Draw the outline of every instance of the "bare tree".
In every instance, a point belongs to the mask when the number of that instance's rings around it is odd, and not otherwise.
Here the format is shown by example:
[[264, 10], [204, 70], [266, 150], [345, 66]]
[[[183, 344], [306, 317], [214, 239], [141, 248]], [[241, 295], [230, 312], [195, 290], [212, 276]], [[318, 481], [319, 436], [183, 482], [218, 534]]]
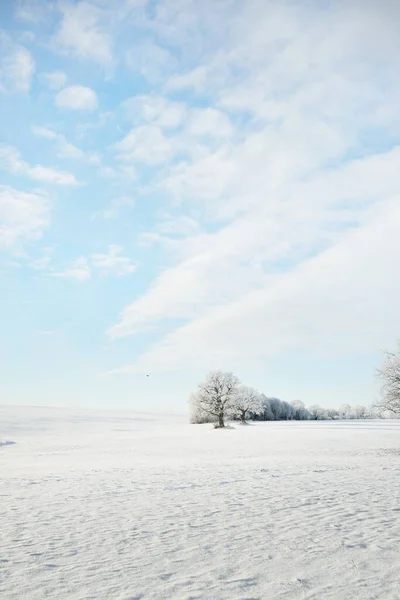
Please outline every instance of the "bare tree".
[[239, 385], [239, 379], [232, 373], [219, 371], [215, 371], [208, 374], [205, 380], [199, 384], [199, 388], [197, 392], [193, 394], [190, 401], [193, 408], [197, 408], [199, 414], [205, 414], [209, 415], [215, 419], [221, 428], [225, 427], [225, 420], [227, 413], [232, 410], [236, 393]]
[[386, 352], [383, 364], [377, 372], [377, 376], [383, 381], [381, 398], [376, 405], [376, 408], [382, 413], [389, 413], [393, 415], [397, 415], [400, 414], [400, 345], [397, 353]]
[[199, 424], [210, 423], [215, 421], [215, 417], [204, 411], [198, 403], [197, 394], [191, 394], [189, 401], [190, 423], [195, 424]]
[[246, 422], [248, 412], [249, 413], [259, 413], [261, 406], [261, 400], [259, 392], [253, 388], [243, 385], [237, 389], [233, 402], [233, 409], [235, 416], [239, 416], [242, 423]]

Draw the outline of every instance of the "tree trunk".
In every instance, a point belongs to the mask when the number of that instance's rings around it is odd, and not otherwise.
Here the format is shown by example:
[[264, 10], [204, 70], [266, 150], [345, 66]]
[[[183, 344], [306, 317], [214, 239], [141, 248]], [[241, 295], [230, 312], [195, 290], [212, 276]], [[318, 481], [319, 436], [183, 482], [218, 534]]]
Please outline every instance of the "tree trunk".
[[221, 412], [218, 416], [218, 426], [221, 428], [225, 427], [224, 418], [224, 414], [222, 413]]
[[241, 422], [244, 423], [246, 422], [246, 412], [248, 411], [241, 411], [241, 416], [240, 414]]

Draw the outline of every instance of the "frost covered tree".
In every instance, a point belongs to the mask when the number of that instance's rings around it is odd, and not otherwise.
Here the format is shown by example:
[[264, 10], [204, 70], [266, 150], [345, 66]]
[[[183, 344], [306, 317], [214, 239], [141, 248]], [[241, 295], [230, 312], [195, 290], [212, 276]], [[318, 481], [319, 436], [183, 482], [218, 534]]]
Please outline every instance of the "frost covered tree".
[[326, 412], [327, 418], [330, 419], [334, 420], [339, 418], [339, 411], [336, 409], [327, 409]]
[[293, 412], [293, 416], [292, 418], [296, 420], [306, 420], [309, 418], [309, 414], [303, 402], [299, 400], [294, 400], [291, 404]]
[[273, 420], [279, 420], [282, 418], [283, 412], [282, 402], [280, 399], [276, 398], [268, 398], [269, 402], [270, 409], [272, 413], [273, 417]]
[[204, 411], [198, 403], [196, 394], [192, 394], [189, 399], [190, 423], [195, 424], [199, 424], [210, 423], [215, 421], [215, 417]]
[[235, 415], [239, 417], [242, 423], [245, 423], [247, 418], [248, 413], [258, 414], [260, 412], [261, 402], [260, 394], [254, 388], [242, 385], [237, 388], [237, 390], [233, 402], [233, 411]]
[[365, 419], [367, 414], [367, 408], [364, 406], [360, 405], [356, 405], [353, 410], [355, 418], [358, 419]]
[[400, 343], [397, 353], [385, 352], [384, 360], [382, 366], [378, 369], [377, 374], [382, 381], [381, 398], [376, 405], [376, 408], [382, 413], [388, 413], [392, 415], [400, 415]]
[[270, 398], [265, 397], [265, 394], [261, 394], [260, 397], [260, 404], [261, 406], [259, 416], [260, 419], [266, 421], [270, 421], [274, 420], [274, 413], [272, 412]]
[[239, 379], [231, 372], [214, 371], [209, 373], [203, 382], [199, 384], [198, 391], [190, 397], [191, 411], [197, 411], [197, 415], [209, 415], [213, 421], [217, 421], [218, 427], [225, 428], [225, 418], [232, 410], [234, 406], [234, 402], [239, 385]]
[[316, 420], [322, 420], [327, 418], [327, 415], [325, 409], [317, 405], [313, 405], [308, 408], [308, 410], [311, 416], [311, 419]]
[[342, 404], [339, 408], [339, 418], [342, 419], [347, 419], [351, 418], [352, 410], [351, 406], [348, 404]]

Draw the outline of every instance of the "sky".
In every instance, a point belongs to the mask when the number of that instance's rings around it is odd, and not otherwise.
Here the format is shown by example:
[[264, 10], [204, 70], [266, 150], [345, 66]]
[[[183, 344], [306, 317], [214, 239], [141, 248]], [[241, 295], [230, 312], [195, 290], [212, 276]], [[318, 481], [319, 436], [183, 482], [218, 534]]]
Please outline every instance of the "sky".
[[2, 0], [0, 10], [0, 404], [117, 407], [154, 411], [184, 411], [189, 394], [210, 369], [233, 370], [245, 384], [287, 401], [299, 399], [309, 405], [371, 404], [379, 393], [374, 374], [384, 348], [393, 349], [400, 334], [400, 35], [400, 4], [393, 0], [130, 0]]

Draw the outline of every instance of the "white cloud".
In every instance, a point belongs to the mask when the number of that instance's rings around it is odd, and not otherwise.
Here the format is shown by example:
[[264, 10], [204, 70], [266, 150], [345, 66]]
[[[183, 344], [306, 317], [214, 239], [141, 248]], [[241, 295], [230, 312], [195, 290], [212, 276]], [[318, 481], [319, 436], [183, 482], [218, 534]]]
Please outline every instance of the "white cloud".
[[167, 89], [173, 91], [183, 91], [192, 89], [197, 92], [202, 92], [206, 90], [207, 75], [208, 75], [206, 66], [199, 66], [186, 73], [176, 73], [172, 75], [168, 81]]
[[[123, 123], [129, 122], [129, 133], [114, 146], [120, 165], [99, 165], [98, 174], [112, 179], [111, 186], [125, 194], [126, 177], [139, 178], [134, 188], [137, 195], [145, 194], [166, 212], [139, 241], [160, 243], [162, 260], [148, 289], [125, 309], [110, 331], [112, 337], [130, 336], [167, 322], [173, 329], [141, 358], [133, 369], [162, 369], [243, 360], [250, 361], [293, 348], [322, 347], [375, 348], [390, 328], [400, 328], [395, 311], [400, 297], [396, 282], [398, 209], [400, 153], [395, 147], [400, 129], [399, 102], [399, 12], [396, 3], [353, 0], [336, 3], [277, 2], [270, 0], [245, 3], [239, 12], [234, 2], [189, 2], [178, 0], [156, 4], [149, 13], [130, 11], [115, 47], [122, 51], [127, 31], [135, 40], [125, 60], [136, 75], [146, 77], [151, 91], [123, 102], [123, 110], [106, 121], [110, 144]], [[113, 63], [111, 33], [125, 7], [118, 10], [103, 0], [63, 3], [62, 21], [55, 37], [59, 49], [77, 58], [108, 67]], [[86, 266], [92, 271], [134, 267], [118, 246], [86, 259]], [[56, 153], [79, 157], [81, 151], [57, 133], [42, 128], [35, 132], [53, 143]], [[113, 201], [96, 216], [111, 220], [123, 214], [124, 207]], [[35, 173], [18, 156], [7, 163], [20, 173]], [[61, 76], [50, 84], [57, 90], [66, 85]], [[105, 123], [84, 124], [85, 131]], [[73, 100], [76, 109], [82, 102]]]
[[[182, 102], [175, 102], [159, 96], [148, 96], [144, 95], [126, 100], [122, 105], [128, 115], [136, 125], [122, 140], [114, 145], [117, 156], [117, 160], [126, 162], [139, 163], [155, 166], [167, 163], [179, 157], [208, 157], [212, 148], [218, 148], [223, 141], [229, 139], [235, 133], [229, 118], [222, 111], [212, 107], [202, 108], [190, 108]], [[181, 163], [187, 168], [190, 162]]]
[[155, 95], [138, 95], [123, 101], [122, 106], [130, 118], [135, 122], [150, 122], [164, 129], [174, 129], [180, 127], [184, 121], [188, 112], [187, 107], [183, 102], [179, 102], [171, 101], [164, 97]]
[[144, 232], [139, 239], [139, 244], [144, 247], [149, 247], [155, 244], [162, 244], [172, 255], [175, 249], [180, 257], [182, 252], [182, 247], [180, 243], [181, 239], [186, 239], [190, 238], [199, 239], [204, 232], [200, 223], [190, 216], [184, 215], [172, 215], [164, 214], [152, 229], [151, 231]]
[[11, 173], [16, 174], [23, 175], [34, 181], [39, 181], [44, 183], [65, 186], [73, 186], [78, 184], [74, 174], [49, 167], [45, 167], [41, 165], [32, 165], [21, 159], [20, 154], [17, 149], [11, 146], [0, 146], [0, 168]]
[[97, 63], [103, 66], [108, 66], [113, 62], [112, 51], [112, 39], [110, 34], [107, 30], [108, 20], [112, 15], [90, 2], [80, 1], [75, 3], [65, 3], [58, 5], [62, 12], [62, 19], [61, 24], [55, 38], [56, 45], [63, 51], [79, 59]]
[[[137, 301], [125, 309], [119, 322], [110, 332], [116, 337], [135, 334], [160, 320], [171, 318], [187, 319], [199, 317], [214, 306], [231, 302], [243, 295], [248, 290], [271, 284], [269, 273], [272, 265], [282, 262], [301, 262], [303, 256], [317, 253], [322, 249], [341, 239], [343, 229], [349, 221], [353, 227], [362, 225], [370, 206], [382, 199], [389, 199], [399, 191], [397, 173], [400, 168], [400, 148], [386, 154], [355, 161], [336, 169], [327, 170], [310, 181], [293, 183], [268, 203], [262, 201], [268, 191], [252, 173], [253, 166], [249, 161], [247, 166], [251, 169], [246, 176], [238, 167], [238, 181], [243, 175], [248, 185], [253, 175], [254, 183], [249, 189], [253, 204], [249, 203], [247, 215], [239, 214], [236, 219], [213, 234], [198, 234], [182, 241], [180, 251], [184, 260], [161, 274], [151, 288]], [[239, 194], [244, 194], [237, 180], [232, 181], [231, 195], [235, 185]]]
[[72, 264], [63, 271], [53, 272], [50, 274], [54, 277], [76, 280], [80, 282], [84, 282], [88, 280], [92, 277], [92, 269], [96, 270], [101, 276], [111, 276], [119, 278], [132, 274], [136, 270], [137, 266], [130, 258], [122, 255], [122, 247], [115, 245], [109, 245], [107, 253], [96, 253], [91, 256], [90, 261], [86, 258], [82, 256], [71, 263]]
[[230, 137], [233, 132], [233, 128], [228, 117], [219, 110], [211, 107], [206, 108], [196, 109], [191, 110], [187, 131], [191, 134], [197, 136], [208, 136], [220, 138]]
[[227, 306], [220, 306], [174, 331], [142, 357], [138, 364], [126, 367], [123, 371], [162, 370], [193, 367], [207, 369], [216, 363], [225, 368], [234, 365], [238, 368], [244, 357], [254, 364], [288, 350], [308, 350], [317, 355], [340, 356], [373, 352], [391, 343], [400, 323], [398, 315], [399, 281], [395, 275], [400, 257], [400, 247], [397, 241], [400, 222], [399, 195], [381, 213], [360, 229], [350, 232], [334, 247], [289, 272], [272, 278], [259, 290], [254, 290]]
[[116, 277], [121, 277], [129, 275], [135, 271], [137, 267], [129, 257], [121, 256], [122, 248], [117, 245], [109, 245], [107, 254], [92, 254], [92, 265], [103, 275], [108, 275]]
[[20, 20], [32, 24], [36, 24], [45, 21], [51, 13], [55, 5], [51, 1], [47, 0], [44, 2], [40, 0], [16, 0], [15, 17]]
[[114, 179], [118, 177], [118, 171], [112, 167], [103, 165], [99, 168], [98, 173], [99, 175], [105, 179]]
[[43, 256], [43, 257], [32, 262], [29, 266], [34, 269], [37, 270], [46, 270], [49, 268], [51, 261], [51, 256]]
[[152, 125], [143, 125], [131, 130], [123, 139], [114, 146], [119, 159], [126, 162], [134, 162], [143, 163], [151, 165], [157, 165], [170, 159], [174, 153], [171, 143], [164, 135], [160, 128]]
[[70, 279], [75, 280], [81, 282], [85, 282], [91, 278], [91, 271], [86, 258], [81, 257], [76, 260], [72, 262], [70, 266], [63, 271], [59, 272], [53, 272], [51, 276], [66, 279]]
[[90, 88], [79, 85], [71, 86], [62, 89], [55, 97], [55, 104], [58, 108], [65, 109], [75, 110], [94, 111], [98, 106], [98, 101], [96, 93]]
[[178, 68], [178, 64], [176, 60], [166, 49], [161, 47], [153, 42], [148, 41], [144, 42], [136, 42], [133, 49], [127, 51], [126, 60], [127, 65], [131, 70], [139, 72], [143, 76], [149, 81], [153, 83], [157, 83], [161, 81], [165, 78], [166, 73], [174, 72]]
[[53, 248], [51, 247], [46, 247], [42, 249], [42, 257], [31, 260], [28, 264], [29, 267], [35, 270], [42, 271], [48, 270], [50, 266], [52, 260]]
[[110, 220], [117, 219], [126, 208], [133, 208], [136, 204], [135, 199], [129, 196], [122, 196], [112, 200], [106, 208], [93, 214], [93, 218], [99, 217], [106, 220]]
[[44, 230], [49, 224], [49, 216], [50, 208], [48, 199], [43, 193], [27, 193], [8, 186], [1, 185], [0, 188], [0, 247], [7, 249], [14, 249], [19, 245], [26, 241], [40, 239]]
[[[111, 338], [126, 337], [171, 322], [172, 330], [127, 370], [163, 370], [191, 367], [233, 366], [299, 348], [330, 352], [371, 352], [386, 344], [400, 324], [397, 307], [400, 297], [396, 266], [400, 257], [398, 242], [400, 149], [395, 146], [400, 120], [394, 111], [400, 91], [396, 75], [400, 66], [398, 29], [400, 14], [393, 3], [360, 3], [354, 0], [322, 8], [294, 3], [250, 2], [238, 15], [229, 3], [174, 4], [160, 6], [154, 26], [158, 35], [185, 52], [184, 68], [164, 77], [165, 89], [170, 93], [188, 90], [201, 96], [201, 107], [189, 106], [178, 131], [162, 132], [167, 143], [157, 178], [158, 193], [170, 198], [202, 225], [181, 237], [154, 227], [147, 235], [147, 240], [164, 244], [172, 264], [160, 272], [142, 295], [124, 309], [118, 322], [108, 330]], [[216, 22], [226, 22], [226, 32], [216, 31]], [[128, 138], [137, 153], [135, 130]]]
[[168, 236], [187, 237], [197, 235], [201, 233], [201, 227], [198, 221], [191, 217], [184, 215], [175, 216], [171, 215], [166, 215], [165, 218], [157, 223], [154, 229], [159, 234]]
[[65, 72], [59, 71], [52, 71], [54, 72], [42, 73], [42, 77], [48, 86], [52, 90], [59, 90], [65, 86], [67, 81], [67, 76]]
[[25, 47], [13, 44], [12, 45], [6, 37], [0, 35], [0, 91], [19, 92], [26, 93], [30, 91], [33, 77], [35, 70], [35, 62], [30, 52]]
[[47, 127], [37, 126], [33, 125], [31, 129], [33, 134], [40, 137], [55, 143], [56, 147], [56, 154], [61, 158], [80, 160], [83, 160], [91, 164], [100, 164], [100, 160], [97, 154], [83, 151], [82, 149], [67, 141], [64, 136]]
[[68, 143], [66, 139], [63, 135], [59, 134], [48, 128], [34, 125], [31, 129], [33, 134], [39, 137], [52, 141], [56, 142], [58, 148], [57, 155], [68, 158], [73, 158], [80, 159], [84, 158], [85, 154], [83, 151], [72, 144]]

